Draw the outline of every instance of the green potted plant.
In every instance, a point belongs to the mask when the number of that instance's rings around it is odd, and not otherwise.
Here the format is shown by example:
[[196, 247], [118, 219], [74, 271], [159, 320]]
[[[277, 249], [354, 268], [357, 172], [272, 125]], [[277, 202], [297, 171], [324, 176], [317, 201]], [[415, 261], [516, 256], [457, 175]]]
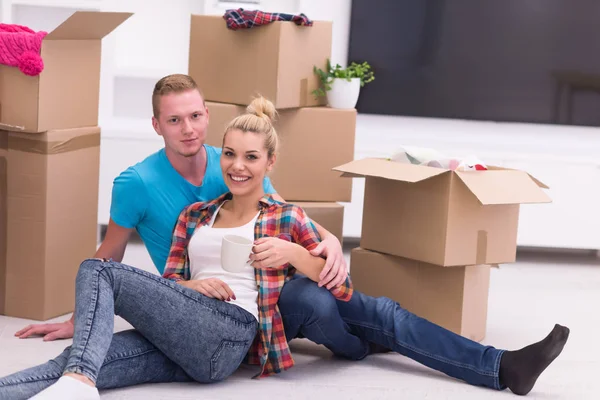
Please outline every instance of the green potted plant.
[[360, 63], [352, 62], [348, 67], [344, 68], [337, 64], [333, 66], [328, 58], [325, 71], [315, 66], [313, 67], [314, 73], [319, 77], [320, 83], [320, 87], [312, 92], [317, 97], [326, 96], [329, 106], [333, 108], [355, 108], [358, 99], [361, 87], [375, 79], [374, 74], [368, 62], [364, 62]]

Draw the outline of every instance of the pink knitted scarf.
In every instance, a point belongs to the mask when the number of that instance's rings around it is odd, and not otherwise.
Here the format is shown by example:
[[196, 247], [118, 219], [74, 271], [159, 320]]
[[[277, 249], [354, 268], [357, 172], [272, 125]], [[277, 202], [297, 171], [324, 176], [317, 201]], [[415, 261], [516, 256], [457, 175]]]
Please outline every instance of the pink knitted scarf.
[[0, 23], [0, 63], [9, 66], [17, 67], [25, 74], [31, 76], [35, 76], [40, 74], [44, 67], [43, 61], [40, 55], [42, 40], [48, 33], [43, 31], [36, 32], [25, 26], [14, 24], [4, 24]]

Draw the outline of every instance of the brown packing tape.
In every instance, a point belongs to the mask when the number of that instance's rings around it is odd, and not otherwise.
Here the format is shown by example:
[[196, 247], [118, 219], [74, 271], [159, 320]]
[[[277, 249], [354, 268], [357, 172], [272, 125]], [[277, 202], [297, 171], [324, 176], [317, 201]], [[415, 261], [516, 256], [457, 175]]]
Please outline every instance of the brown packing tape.
[[6, 132], [0, 131], [0, 150], [7, 150], [8, 148], [8, 135]]
[[[21, 131], [22, 131], [26, 128], [22, 126], [18, 126], [7, 124], [0, 122], [0, 130], [1, 129], [6, 129], [12, 131], [16, 131], [14, 130]], [[2, 104], [0, 104], [0, 121], [2, 120]], [[1, 137], [0, 139], [1, 141]]]
[[29, 138], [12, 136], [8, 138], [8, 149], [31, 153], [44, 154], [57, 154], [100, 146], [101, 138], [100, 133], [93, 133], [95, 134], [82, 135], [59, 141], [45, 141], [34, 138], [35, 137]]
[[300, 99], [299, 104], [300, 102], [300, 107], [304, 107], [307, 106], [309, 93], [308, 92], [308, 80], [309, 79], [305, 78], [301, 80], [300, 87]]
[[[0, 156], [0, 315], [5, 314], [6, 275], [7, 261], [7, 221], [8, 212], [7, 207], [7, 158]], [[2, 139], [7, 135], [0, 134], [0, 148], [4, 149], [7, 147], [2, 147], [6, 142]]]
[[0, 129], [5, 129], [13, 131], [24, 131], [25, 129], [25, 127], [21, 126], [10, 125], [8, 124], [0, 123]]
[[481, 265], [486, 264], [487, 257], [488, 239], [488, 235], [487, 231], [479, 230], [477, 238], [476, 261], [476, 265]]

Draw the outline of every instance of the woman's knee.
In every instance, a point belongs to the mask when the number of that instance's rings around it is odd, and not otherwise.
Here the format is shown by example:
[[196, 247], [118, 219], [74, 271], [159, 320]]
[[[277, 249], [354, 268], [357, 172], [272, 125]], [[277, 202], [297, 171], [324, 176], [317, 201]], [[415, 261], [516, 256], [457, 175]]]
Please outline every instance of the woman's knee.
[[105, 264], [105, 260], [104, 260], [100, 258], [89, 258], [81, 262], [79, 269], [80, 271], [82, 270], [93, 269], [97, 269], [101, 267]]
[[88, 280], [95, 276], [99, 276], [104, 278], [112, 283], [118, 274], [116, 274], [115, 264], [106, 260], [97, 258], [91, 258], [85, 260], [81, 263], [77, 273], [76, 282], [79, 283], [88, 282]]
[[89, 274], [97, 270], [102, 267], [103, 260], [99, 259], [86, 259], [80, 263], [79, 270], [78, 268], [77, 278], [80, 279], [86, 278]]

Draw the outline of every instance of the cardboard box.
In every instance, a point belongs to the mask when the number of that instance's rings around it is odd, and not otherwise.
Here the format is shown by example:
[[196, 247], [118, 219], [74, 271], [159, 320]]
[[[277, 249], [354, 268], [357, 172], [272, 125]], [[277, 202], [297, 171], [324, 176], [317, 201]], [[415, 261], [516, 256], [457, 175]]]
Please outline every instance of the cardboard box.
[[334, 168], [346, 177], [366, 177], [361, 241], [359, 245], [363, 248], [443, 266], [455, 266], [479, 264], [501, 264], [515, 261], [519, 210], [520, 204], [529, 203], [546, 203], [551, 201], [543, 190], [546, 186], [523, 171], [503, 169], [492, 167], [487, 171], [458, 172], [439, 168], [398, 163], [381, 159], [362, 159]]
[[36, 135], [14, 132], [0, 131], [0, 314], [28, 319], [45, 320], [74, 311], [75, 279], [80, 263], [86, 258], [93, 257], [97, 246], [97, 211], [99, 178], [100, 130], [97, 126], [77, 129], [50, 131]]
[[370, 251], [358, 247], [351, 251], [350, 272], [355, 289], [365, 294], [375, 297], [387, 297], [399, 303], [403, 308], [416, 315], [451, 331], [475, 341], [480, 341], [485, 338], [486, 332], [490, 275], [490, 266], [486, 265], [446, 268], [403, 258]]
[[333, 202], [293, 202], [305, 211], [309, 218], [337, 237], [341, 244], [343, 242], [343, 228], [344, 206], [338, 203]]
[[29, 76], [24, 74], [16, 67], [0, 65], [0, 129], [28, 132], [42, 132], [50, 130], [92, 126], [98, 126], [98, 116], [101, 58], [101, 40], [133, 14], [128, 13], [77, 11], [54, 30], [46, 35], [42, 42], [41, 52], [44, 68], [38, 76]]
[[278, 109], [324, 105], [326, 100], [322, 97], [317, 100], [311, 92], [319, 87], [319, 81], [313, 70], [314, 65], [325, 70], [327, 59], [331, 57], [332, 41], [332, 22], [314, 21], [313, 27], [299, 26], [292, 22], [277, 21], [266, 25], [234, 31], [227, 28], [225, 20], [220, 16], [192, 15], [190, 31], [189, 73], [201, 88], [206, 100], [227, 103], [246, 105], [258, 94], [268, 97]]
[[[325, 107], [308, 107], [296, 109], [280, 111], [274, 125], [279, 137], [279, 154], [275, 165], [270, 175], [273, 184], [278, 193], [287, 201], [351, 202], [352, 180], [341, 178], [341, 174], [331, 169], [337, 165], [354, 160], [354, 148], [357, 110], [351, 109], [344, 110]], [[221, 103], [207, 102], [209, 117], [209, 125], [206, 143], [221, 148], [225, 128], [232, 119], [245, 112], [245, 107]]]

